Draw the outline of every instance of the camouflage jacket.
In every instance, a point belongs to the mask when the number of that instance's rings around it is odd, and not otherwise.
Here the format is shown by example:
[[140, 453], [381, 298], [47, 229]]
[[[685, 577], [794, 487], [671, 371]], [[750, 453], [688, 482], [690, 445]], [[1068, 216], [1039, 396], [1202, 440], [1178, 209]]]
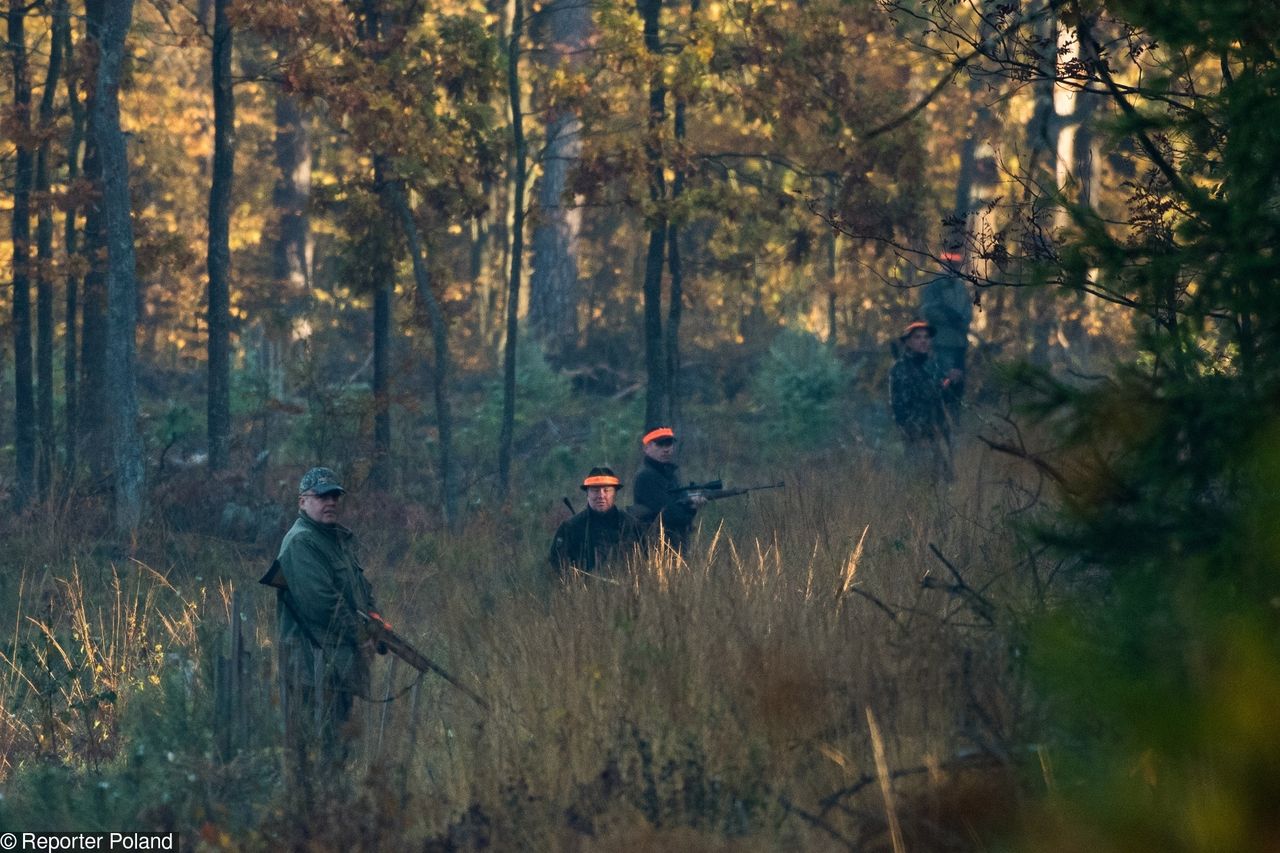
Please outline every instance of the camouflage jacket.
[[287, 677], [301, 685], [315, 685], [317, 647], [324, 652], [326, 678], [333, 688], [369, 698], [369, 655], [364, 646], [364, 626], [356, 611], [370, 612], [377, 609], [370, 586], [357, 559], [357, 541], [353, 533], [342, 526], [320, 524], [301, 513], [281, 544], [277, 560], [289, 588], [278, 592], [277, 616], [279, 628], [281, 663]]
[[891, 403], [894, 419], [909, 442], [940, 438], [949, 439], [949, 428], [943, 404], [943, 380], [936, 372], [933, 361], [926, 356], [905, 353], [893, 367], [890, 376]]

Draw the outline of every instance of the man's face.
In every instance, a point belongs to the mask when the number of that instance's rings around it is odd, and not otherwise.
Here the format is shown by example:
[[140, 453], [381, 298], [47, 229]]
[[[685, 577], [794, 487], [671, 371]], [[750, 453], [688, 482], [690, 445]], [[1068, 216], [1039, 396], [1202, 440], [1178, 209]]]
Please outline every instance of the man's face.
[[300, 496], [299, 505], [302, 512], [315, 522], [323, 524], [337, 524], [340, 504], [343, 493], [339, 491], [334, 491], [323, 495], [317, 495], [313, 493], [306, 493]]
[[915, 329], [911, 333], [904, 341], [904, 345], [908, 352], [927, 355], [931, 351], [932, 339], [927, 330], [923, 329]]
[[670, 463], [674, 457], [675, 453], [675, 443], [674, 439], [662, 439], [649, 442], [644, 445], [643, 451], [646, 456], [657, 462], [664, 463]]
[[613, 486], [589, 486], [587, 490], [587, 501], [591, 510], [600, 513], [608, 512], [613, 508], [616, 498], [617, 489]]

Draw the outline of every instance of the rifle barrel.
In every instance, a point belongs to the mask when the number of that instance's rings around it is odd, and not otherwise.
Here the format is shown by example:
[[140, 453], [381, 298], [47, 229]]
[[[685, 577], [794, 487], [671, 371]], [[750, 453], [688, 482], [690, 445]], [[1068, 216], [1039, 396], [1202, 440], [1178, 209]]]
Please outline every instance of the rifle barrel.
[[733, 497], [748, 493], [754, 491], [780, 488], [784, 488], [784, 482], [780, 481], [772, 484], [725, 489], [709, 490], [703, 493], [709, 501]]
[[441, 677], [475, 702], [487, 712], [492, 709], [487, 701], [459, 681], [447, 671], [418, 650], [402, 637], [391, 630], [375, 623], [366, 613], [358, 611], [368, 624], [375, 627], [377, 638], [386, 645], [387, 649], [419, 672], [431, 672]]

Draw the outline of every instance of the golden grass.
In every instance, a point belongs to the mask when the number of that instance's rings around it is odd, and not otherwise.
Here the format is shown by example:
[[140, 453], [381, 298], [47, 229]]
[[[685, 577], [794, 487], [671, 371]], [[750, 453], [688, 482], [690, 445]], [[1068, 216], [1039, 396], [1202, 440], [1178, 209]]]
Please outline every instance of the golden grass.
[[[387, 704], [364, 707], [359, 767], [380, 822], [373, 828], [333, 823], [335, 849], [357, 831], [464, 846], [483, 834], [500, 849], [523, 843], [546, 849], [836, 849], [856, 841], [893, 846], [962, 838], [971, 829], [925, 825], [947, 812], [939, 803], [985, 759], [988, 765], [1017, 738], [1027, 710], [1001, 633], [978, 618], [962, 596], [920, 588], [923, 575], [954, 580], [928, 547], [934, 545], [974, 588], [999, 601], [1026, 600], [1016, 538], [1000, 523], [1010, 497], [993, 459], [975, 453], [963, 457], [959, 483], [935, 489], [858, 458], [784, 472], [789, 489], [704, 509], [698, 541], [684, 558], [665, 550], [631, 562], [606, 580], [585, 575], [555, 584], [542, 579], [543, 540], [495, 517], [478, 518], [457, 536], [437, 535], [428, 564], [415, 559], [426, 531], [366, 537], [376, 544], [364, 561], [390, 619], [434, 658], [486, 695], [494, 709], [487, 715], [437, 678]], [[40, 755], [71, 765], [110, 762], [124, 747], [119, 726], [134, 698], [156, 688], [166, 670], [203, 660], [194, 688], [199, 701], [211, 701], [207, 661], [226, 619], [232, 583], [252, 597], [262, 555], [225, 568], [220, 584], [209, 565], [159, 573], [139, 563], [108, 565], [87, 585], [76, 562], [65, 573], [26, 571], [12, 618], [12, 636], [0, 658], [0, 782]], [[83, 715], [97, 744], [76, 741], [76, 723], [56, 715], [111, 692], [116, 698]], [[269, 647], [275, 598], [264, 591], [256, 600], [259, 644]], [[383, 663], [373, 682], [396, 694], [412, 682], [406, 668]], [[867, 779], [887, 795], [902, 789], [901, 826], [885, 835], [885, 801]], [[274, 727], [276, 708], [253, 708], [256, 725]], [[62, 668], [75, 677], [42, 677]]]

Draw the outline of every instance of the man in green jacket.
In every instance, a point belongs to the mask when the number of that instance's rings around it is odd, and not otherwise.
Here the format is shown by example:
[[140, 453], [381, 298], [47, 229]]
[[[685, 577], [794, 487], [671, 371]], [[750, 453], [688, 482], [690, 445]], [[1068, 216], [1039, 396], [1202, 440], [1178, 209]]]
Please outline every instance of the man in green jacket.
[[306, 472], [299, 484], [299, 516], [285, 536], [276, 559], [287, 588], [278, 590], [278, 615], [280, 662], [285, 688], [286, 741], [299, 770], [307, 776], [308, 747], [319, 748], [321, 762], [340, 763], [345, 759], [347, 733], [354, 697], [369, 698], [369, 664], [375, 645], [368, 639], [361, 613], [377, 612], [372, 592], [357, 558], [357, 540], [352, 532], [338, 523], [340, 503], [345, 491], [332, 470], [318, 466]]

